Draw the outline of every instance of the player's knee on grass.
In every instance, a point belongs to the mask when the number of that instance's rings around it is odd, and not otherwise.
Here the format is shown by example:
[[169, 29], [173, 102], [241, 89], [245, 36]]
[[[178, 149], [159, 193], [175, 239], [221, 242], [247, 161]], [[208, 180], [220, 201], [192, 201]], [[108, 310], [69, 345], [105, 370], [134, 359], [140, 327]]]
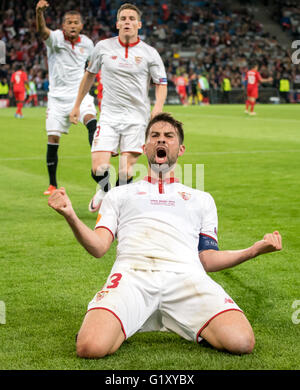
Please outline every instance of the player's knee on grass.
[[122, 331], [116, 336], [115, 334], [108, 337], [98, 337], [98, 338], [93, 335], [89, 337], [80, 337], [80, 333], [77, 339], [76, 344], [76, 348], [77, 356], [83, 358], [102, 358], [108, 355], [110, 355], [117, 351], [123, 342], [124, 338]]
[[253, 332], [240, 332], [242, 333], [237, 332], [230, 338], [225, 342], [224, 349], [225, 349], [230, 352], [236, 354], [248, 354], [252, 353], [253, 350], [255, 345], [255, 340]]
[[218, 335], [212, 338], [210, 335], [204, 337], [207, 342], [212, 346], [217, 349], [221, 351], [225, 351], [229, 352], [233, 354], [239, 354], [239, 355], [252, 353], [255, 345], [255, 340], [253, 332], [241, 332], [234, 330], [232, 330], [231, 334], [222, 336]]
[[255, 337], [251, 325], [243, 313], [234, 310], [232, 311], [228, 311], [214, 318], [202, 332], [201, 335], [206, 341], [214, 347], [220, 350], [225, 350], [231, 353], [238, 354], [248, 354], [253, 351], [255, 343]]
[[108, 343], [102, 342], [101, 340], [97, 340], [90, 338], [84, 338], [79, 336], [77, 340], [76, 347], [77, 356], [84, 358], [100, 358], [104, 357], [109, 354], [111, 347]]

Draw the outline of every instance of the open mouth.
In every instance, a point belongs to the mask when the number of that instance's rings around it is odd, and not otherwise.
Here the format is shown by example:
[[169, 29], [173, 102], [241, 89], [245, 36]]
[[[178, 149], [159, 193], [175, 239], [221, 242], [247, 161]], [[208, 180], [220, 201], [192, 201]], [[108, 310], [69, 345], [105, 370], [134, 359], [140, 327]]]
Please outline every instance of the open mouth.
[[156, 150], [156, 161], [158, 164], [162, 164], [166, 163], [167, 159], [167, 154], [166, 149], [162, 147], [158, 147]]
[[156, 152], [158, 158], [162, 158], [166, 157], [166, 150], [163, 148], [158, 148]]

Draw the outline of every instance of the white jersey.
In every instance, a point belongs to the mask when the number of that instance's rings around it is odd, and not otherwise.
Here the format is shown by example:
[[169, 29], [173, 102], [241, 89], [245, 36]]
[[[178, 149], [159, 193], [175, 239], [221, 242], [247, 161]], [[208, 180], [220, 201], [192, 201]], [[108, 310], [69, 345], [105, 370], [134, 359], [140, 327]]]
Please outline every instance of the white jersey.
[[139, 39], [136, 43], [126, 46], [120, 41], [119, 37], [108, 38], [97, 43], [91, 57], [90, 65], [87, 69], [89, 72], [97, 74], [101, 68], [101, 79], [103, 86], [103, 96], [101, 104], [101, 121], [106, 122], [147, 123], [150, 116], [150, 102], [148, 94], [151, 77], [155, 84], [167, 84], [167, 78], [164, 66], [158, 51]]
[[168, 181], [160, 181], [146, 177], [145, 179], [131, 184], [112, 188], [105, 197], [102, 203], [95, 228], [106, 228], [118, 239], [117, 256], [116, 263], [130, 264], [131, 268], [137, 269], [156, 270], [184, 271], [189, 267], [195, 267], [205, 273], [198, 256], [198, 249], [199, 235], [207, 236], [217, 243], [217, 228], [218, 222], [215, 202], [210, 194], [186, 186], [173, 179]]
[[56, 30], [50, 32], [49, 38], [45, 41], [47, 48], [49, 75], [49, 96], [56, 97], [62, 97], [68, 100], [74, 99], [76, 98], [79, 86], [85, 71], [85, 66], [91, 55], [94, 45], [90, 39], [84, 35], [79, 35], [78, 40], [73, 44], [65, 37], [62, 30]]

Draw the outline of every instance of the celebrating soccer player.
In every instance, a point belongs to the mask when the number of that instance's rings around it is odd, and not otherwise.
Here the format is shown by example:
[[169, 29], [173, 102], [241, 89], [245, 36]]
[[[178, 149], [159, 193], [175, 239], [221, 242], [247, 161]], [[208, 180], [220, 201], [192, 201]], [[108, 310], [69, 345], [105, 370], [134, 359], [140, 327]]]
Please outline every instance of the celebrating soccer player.
[[[37, 30], [47, 46], [47, 50], [49, 73], [49, 87], [46, 126], [48, 136], [47, 151], [47, 164], [49, 179], [49, 186], [43, 195], [50, 195], [57, 187], [57, 181], [56, 174], [58, 162], [58, 150], [60, 138], [63, 133], [68, 134], [70, 125], [69, 116], [73, 106], [80, 82], [83, 76], [86, 63], [89, 58], [94, 47], [93, 43], [89, 38], [84, 35], [80, 34], [83, 27], [82, 17], [78, 11], [67, 11], [63, 17], [62, 30], [51, 31], [46, 25], [44, 17], [44, 12], [49, 6], [48, 2], [44, 0], [40, 0], [37, 4], [36, 9], [36, 20]], [[87, 95], [80, 104], [78, 119], [87, 127], [89, 140], [91, 146], [97, 122], [96, 117], [96, 110], [93, 97], [91, 95]]]
[[183, 125], [166, 112], [155, 116], [149, 123], [146, 130], [146, 142], [143, 148], [148, 160], [148, 176], [141, 181], [111, 189], [102, 202], [95, 230], [91, 230], [77, 216], [64, 188], [57, 190], [50, 196], [48, 204], [66, 219], [79, 243], [93, 256], [100, 258], [108, 251], [114, 239], [118, 238], [117, 257], [105, 284], [92, 299], [77, 338], [77, 356], [88, 358], [98, 358], [114, 353], [126, 339], [139, 331], [171, 331], [190, 341], [200, 342], [203, 338], [216, 348], [238, 354], [251, 353], [255, 343], [252, 327], [241, 309], [219, 284], [213, 281], [206, 273], [232, 267], [259, 255], [281, 249], [281, 237], [278, 231], [268, 234], [247, 249], [231, 251], [219, 251], [218, 246], [217, 231], [218, 221], [215, 203], [211, 194], [182, 185], [174, 176], [177, 159], [185, 153]]
[[93, 84], [96, 75], [101, 68], [101, 81], [103, 85], [103, 95], [101, 106], [100, 118], [95, 135], [92, 148], [92, 175], [99, 188], [89, 204], [89, 211], [94, 212], [98, 211], [103, 198], [110, 188], [109, 173], [110, 158], [120, 152], [119, 175], [116, 185], [129, 183], [133, 180], [132, 169], [142, 151], [144, 141], [146, 125], [150, 115], [150, 103], [148, 95], [150, 77], [155, 84], [156, 101], [152, 112], [152, 116], [162, 111], [167, 94], [167, 80], [164, 65], [157, 51], [152, 47], [141, 41], [138, 35], [138, 30], [142, 27], [140, 10], [134, 5], [125, 2], [118, 10], [116, 26], [119, 32], [119, 36], [100, 41], [96, 46], [92, 55], [90, 64], [82, 80], [75, 105], [70, 117], [71, 122], [77, 123], [79, 116], [79, 107], [84, 97]]

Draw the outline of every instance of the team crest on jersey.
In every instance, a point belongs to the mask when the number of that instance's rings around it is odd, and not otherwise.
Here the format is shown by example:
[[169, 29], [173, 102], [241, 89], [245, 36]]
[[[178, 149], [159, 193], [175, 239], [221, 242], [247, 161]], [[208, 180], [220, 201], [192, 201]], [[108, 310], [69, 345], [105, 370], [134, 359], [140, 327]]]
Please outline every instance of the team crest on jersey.
[[191, 194], [190, 193], [182, 192], [178, 192], [179, 195], [185, 200], [189, 200], [191, 198]]
[[112, 59], [115, 60], [117, 59], [117, 56], [111, 56]]
[[140, 64], [142, 60], [142, 57], [138, 56], [135, 56], [135, 62], [138, 64]]
[[96, 299], [95, 299], [97, 302], [104, 298], [107, 294], [109, 291], [101, 290], [103, 291], [99, 291], [96, 296]]
[[85, 52], [84, 48], [81, 47], [79, 50], [81, 54], [84, 54], [84, 50]]

